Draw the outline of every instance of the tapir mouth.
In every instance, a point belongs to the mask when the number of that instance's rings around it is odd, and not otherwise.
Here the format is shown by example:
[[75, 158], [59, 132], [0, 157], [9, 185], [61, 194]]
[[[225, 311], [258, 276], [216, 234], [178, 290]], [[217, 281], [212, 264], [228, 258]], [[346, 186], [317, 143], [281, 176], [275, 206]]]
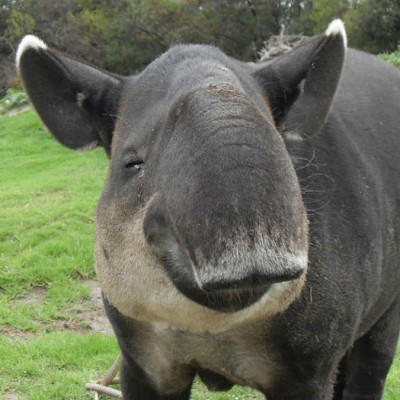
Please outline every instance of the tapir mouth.
[[185, 295], [192, 300], [206, 307], [219, 312], [232, 313], [239, 311], [248, 307], [260, 300], [263, 295], [266, 294], [272, 285], [266, 285], [268, 286], [249, 289], [225, 289], [213, 292], [200, 291], [196, 293], [192, 292], [189, 293], [186, 291]]
[[184, 295], [191, 300], [210, 309], [220, 312], [229, 313], [233, 313], [244, 309], [259, 301], [271, 288], [275, 284], [295, 280], [301, 277], [304, 272], [304, 268], [300, 265], [296, 268], [292, 268], [291, 271], [284, 274], [256, 274], [243, 276], [241, 279], [231, 280], [210, 279], [206, 282], [203, 280], [199, 281], [198, 275], [192, 270], [173, 267], [169, 264], [164, 266], [174, 286]]
[[216, 265], [212, 267], [202, 268], [195, 267], [188, 254], [175, 246], [175, 251], [160, 254], [159, 260], [172, 283], [181, 293], [189, 299], [203, 306], [215, 311], [227, 313], [233, 313], [244, 309], [259, 301], [274, 285], [284, 282], [300, 279], [306, 269], [306, 262], [291, 262], [285, 265], [281, 265], [274, 270], [267, 268], [252, 266], [246, 269], [241, 263], [227, 267], [223, 265]]
[[265, 276], [255, 275], [251, 275], [244, 278], [239, 281], [227, 282], [219, 282], [215, 285], [203, 285], [203, 290], [206, 290], [207, 298], [207, 304], [202, 304], [207, 307], [222, 312], [236, 312], [248, 307], [260, 300], [271, 288], [274, 284], [284, 282], [295, 280], [302, 276], [304, 269], [300, 267], [283, 276], [263, 275]]
[[144, 224], [144, 230], [147, 241], [153, 254], [158, 260], [171, 281], [178, 291], [191, 300], [210, 309], [221, 312], [232, 313], [242, 310], [257, 302], [276, 284], [295, 280], [301, 277], [306, 270], [307, 256], [303, 251], [291, 252], [274, 245], [270, 239], [261, 233], [253, 235], [253, 243], [249, 244], [246, 240], [246, 233], [243, 238], [238, 235], [232, 243], [225, 244], [223, 252], [217, 250], [206, 258], [200, 246], [193, 250], [181, 244], [185, 242], [180, 238], [170, 226], [165, 215], [155, 209], [147, 212]]

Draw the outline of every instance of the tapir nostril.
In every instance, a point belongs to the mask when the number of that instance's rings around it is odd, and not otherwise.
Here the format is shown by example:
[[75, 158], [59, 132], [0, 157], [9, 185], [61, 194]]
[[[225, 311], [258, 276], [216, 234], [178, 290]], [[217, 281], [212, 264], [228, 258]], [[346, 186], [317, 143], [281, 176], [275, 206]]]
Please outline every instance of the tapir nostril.
[[304, 273], [304, 268], [300, 266], [289, 270], [278, 273], [269, 273], [267, 274], [259, 273], [247, 275], [239, 278], [225, 279], [216, 279], [218, 278], [211, 279], [205, 282], [202, 279], [202, 289], [208, 292], [213, 292], [231, 290], [258, 290], [263, 289], [267, 290], [269, 286], [275, 283], [283, 282], [293, 280], [298, 278]]

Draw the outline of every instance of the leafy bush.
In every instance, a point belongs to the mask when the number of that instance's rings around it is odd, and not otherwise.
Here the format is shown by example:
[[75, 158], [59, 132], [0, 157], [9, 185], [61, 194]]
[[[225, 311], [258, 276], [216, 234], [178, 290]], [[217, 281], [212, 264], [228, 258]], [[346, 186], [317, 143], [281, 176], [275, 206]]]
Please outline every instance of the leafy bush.
[[397, 67], [400, 68], [400, 43], [396, 51], [392, 53], [388, 53], [380, 54], [379, 57], [384, 60]]
[[9, 89], [7, 93], [0, 101], [0, 115], [2, 115], [13, 109], [20, 107], [24, 105], [28, 104], [28, 97], [26, 93], [22, 91], [18, 91], [11, 89]]

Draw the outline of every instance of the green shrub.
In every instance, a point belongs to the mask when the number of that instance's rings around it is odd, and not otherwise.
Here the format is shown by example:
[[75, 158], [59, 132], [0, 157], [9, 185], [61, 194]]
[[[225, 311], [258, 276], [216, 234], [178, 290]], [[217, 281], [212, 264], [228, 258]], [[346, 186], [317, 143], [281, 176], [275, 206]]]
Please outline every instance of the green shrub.
[[9, 111], [11, 110], [22, 106], [28, 104], [28, 97], [26, 93], [22, 91], [20, 91], [13, 89], [9, 89], [6, 94], [0, 101], [0, 115], [4, 114]]
[[400, 68], [400, 43], [396, 51], [392, 53], [388, 53], [380, 54], [379, 57], [384, 60], [397, 67]]

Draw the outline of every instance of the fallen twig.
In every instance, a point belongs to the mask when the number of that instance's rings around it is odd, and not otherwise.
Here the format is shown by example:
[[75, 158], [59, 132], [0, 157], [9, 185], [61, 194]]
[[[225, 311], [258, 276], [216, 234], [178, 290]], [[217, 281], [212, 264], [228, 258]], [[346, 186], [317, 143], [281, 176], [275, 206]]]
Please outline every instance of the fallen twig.
[[110, 385], [117, 374], [118, 374], [120, 367], [122, 359], [122, 354], [120, 353], [113, 363], [103, 379], [97, 383], [106, 386]]
[[103, 379], [99, 380], [95, 383], [89, 383], [85, 385], [87, 390], [91, 390], [95, 392], [94, 399], [97, 400], [98, 398], [98, 393], [104, 394], [112, 397], [122, 399], [122, 395], [121, 391], [108, 387], [108, 385], [115, 384], [119, 384], [120, 380], [117, 378], [115, 378], [119, 371], [122, 359], [122, 354], [120, 353], [108, 371]]
[[116, 398], [122, 399], [122, 392], [118, 390], [105, 386], [95, 383], [89, 383], [85, 385], [85, 386], [87, 390], [90, 390]]

